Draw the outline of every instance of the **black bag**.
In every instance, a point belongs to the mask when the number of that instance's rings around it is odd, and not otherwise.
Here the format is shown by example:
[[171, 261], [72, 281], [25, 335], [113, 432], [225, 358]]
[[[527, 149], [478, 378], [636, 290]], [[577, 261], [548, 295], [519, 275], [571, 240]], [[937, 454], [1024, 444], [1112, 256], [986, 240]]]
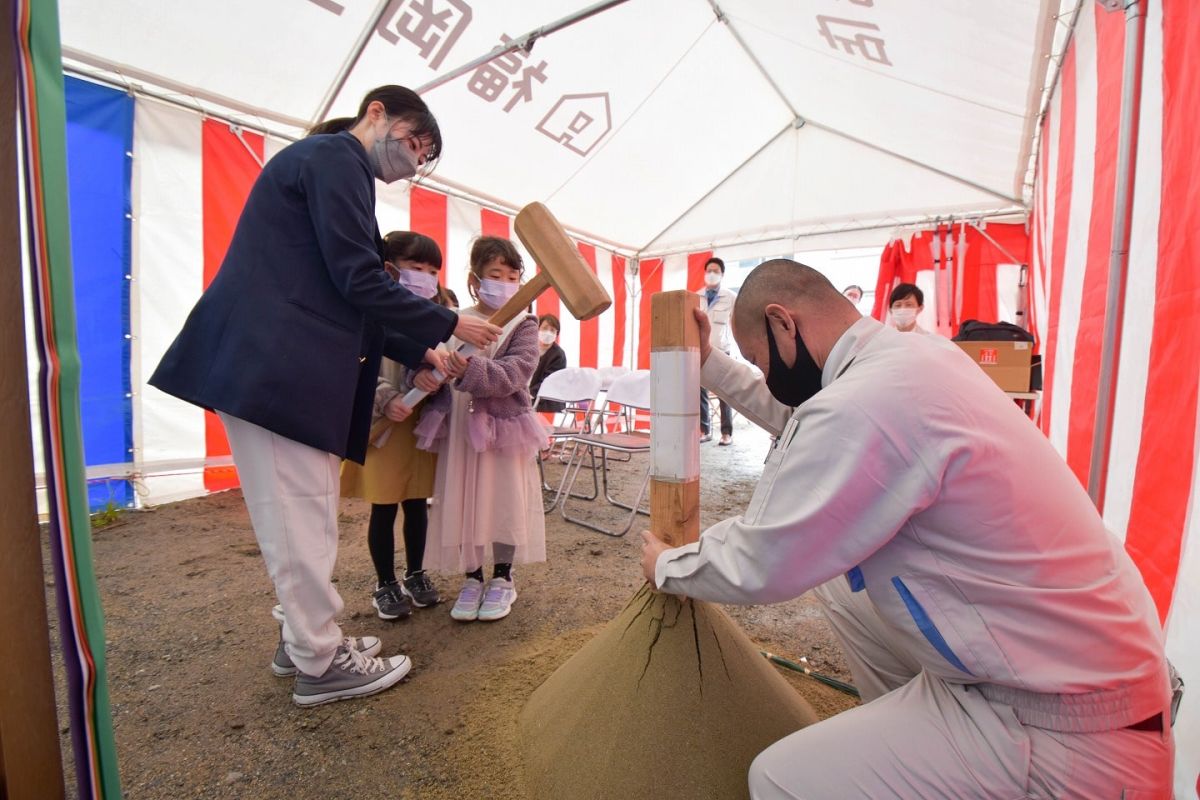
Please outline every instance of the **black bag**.
[[1034, 342], [1033, 334], [1014, 324], [1006, 322], [983, 322], [975, 320], [965, 320], [960, 326], [958, 334], [953, 337], [953, 341], [1023, 341]]

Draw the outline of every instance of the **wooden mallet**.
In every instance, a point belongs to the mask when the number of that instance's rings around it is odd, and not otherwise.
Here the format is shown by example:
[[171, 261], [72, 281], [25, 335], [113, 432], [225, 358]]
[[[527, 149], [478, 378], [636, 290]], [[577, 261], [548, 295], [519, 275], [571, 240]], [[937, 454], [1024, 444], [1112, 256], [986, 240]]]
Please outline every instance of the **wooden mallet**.
[[[610, 296], [555, 217], [541, 202], [534, 202], [524, 207], [515, 218], [514, 228], [518, 236], [541, 269], [489, 318], [490, 323], [503, 327], [525, 311], [535, 298], [549, 288], [554, 288], [572, 315], [579, 320], [587, 320], [597, 316], [612, 305]], [[428, 393], [414, 387], [402, 400], [410, 409]], [[473, 353], [478, 349], [465, 343], [457, 351], [462, 354]], [[446, 377], [436, 370], [435, 375], [439, 380]]]

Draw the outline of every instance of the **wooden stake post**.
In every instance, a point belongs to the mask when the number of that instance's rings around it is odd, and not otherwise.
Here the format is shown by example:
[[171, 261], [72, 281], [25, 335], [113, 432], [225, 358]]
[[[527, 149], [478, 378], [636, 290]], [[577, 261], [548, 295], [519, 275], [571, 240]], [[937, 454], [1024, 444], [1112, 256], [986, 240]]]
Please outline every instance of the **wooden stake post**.
[[693, 311], [699, 307], [699, 295], [681, 290], [660, 293], [652, 296], [651, 347], [651, 455], [650, 520], [653, 535], [676, 547], [699, 539], [699, 499], [700, 333]]

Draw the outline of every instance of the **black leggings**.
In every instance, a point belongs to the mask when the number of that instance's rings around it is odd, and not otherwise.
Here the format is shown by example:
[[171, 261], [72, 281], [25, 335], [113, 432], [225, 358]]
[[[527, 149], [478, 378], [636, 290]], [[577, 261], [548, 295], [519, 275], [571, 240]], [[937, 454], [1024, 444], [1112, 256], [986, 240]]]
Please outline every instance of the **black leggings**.
[[394, 529], [398, 508], [404, 507], [403, 536], [407, 562], [406, 577], [422, 570], [428, 522], [427, 503], [425, 499], [408, 499], [399, 504], [372, 504], [368, 530], [368, 546], [380, 585], [396, 581]]

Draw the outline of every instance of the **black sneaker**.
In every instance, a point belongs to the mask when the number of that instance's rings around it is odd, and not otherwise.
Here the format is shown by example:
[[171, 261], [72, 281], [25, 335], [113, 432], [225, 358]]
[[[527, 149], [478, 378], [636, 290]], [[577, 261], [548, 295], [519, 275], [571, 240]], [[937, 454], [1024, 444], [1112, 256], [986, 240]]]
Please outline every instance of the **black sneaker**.
[[418, 608], [425, 608], [433, 606], [439, 603], [441, 599], [440, 595], [427, 576], [423, 569], [405, 578], [402, 585], [402, 592], [410, 600], [412, 605]]
[[376, 610], [379, 618], [385, 620], [392, 620], [409, 617], [412, 613], [413, 609], [411, 604], [397, 583], [393, 582], [378, 587], [373, 596], [372, 605]]

